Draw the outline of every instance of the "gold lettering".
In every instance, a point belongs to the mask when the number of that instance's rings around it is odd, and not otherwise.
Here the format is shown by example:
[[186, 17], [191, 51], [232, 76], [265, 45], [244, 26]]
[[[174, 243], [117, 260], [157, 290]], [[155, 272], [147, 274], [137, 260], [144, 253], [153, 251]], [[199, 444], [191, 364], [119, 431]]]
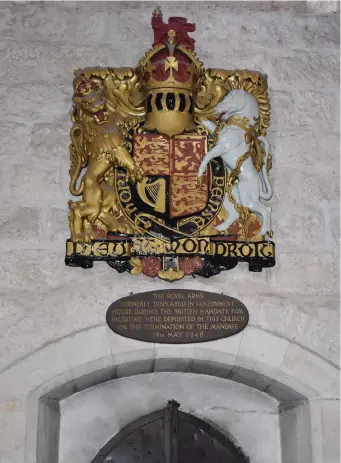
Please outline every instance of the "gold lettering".
[[99, 243], [95, 242], [93, 246], [93, 250], [94, 256], [98, 256], [105, 257], [108, 255], [108, 244], [107, 242], [103, 242]]
[[91, 255], [92, 245], [90, 244], [81, 243], [77, 243], [75, 247], [75, 254], [81, 255], [83, 256], [87, 256]]

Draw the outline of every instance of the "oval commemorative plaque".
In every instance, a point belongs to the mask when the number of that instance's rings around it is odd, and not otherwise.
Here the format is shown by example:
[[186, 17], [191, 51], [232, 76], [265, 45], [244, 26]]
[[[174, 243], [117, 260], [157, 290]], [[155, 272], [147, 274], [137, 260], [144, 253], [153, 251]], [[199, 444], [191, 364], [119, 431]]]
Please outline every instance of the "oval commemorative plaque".
[[106, 319], [109, 326], [113, 331], [120, 335], [141, 341], [172, 344], [177, 343], [186, 343], [205, 342], [231, 336], [240, 332], [245, 328], [249, 320], [249, 312], [243, 303], [232, 297], [220, 294], [197, 290], [175, 290], [158, 290], [134, 294], [120, 299], [111, 304], [107, 312]]

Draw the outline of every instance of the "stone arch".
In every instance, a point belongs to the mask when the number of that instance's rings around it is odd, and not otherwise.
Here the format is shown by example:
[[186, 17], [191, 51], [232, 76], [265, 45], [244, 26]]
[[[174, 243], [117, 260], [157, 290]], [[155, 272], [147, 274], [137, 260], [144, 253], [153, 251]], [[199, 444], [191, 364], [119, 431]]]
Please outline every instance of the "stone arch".
[[[57, 449], [60, 417], [60, 402], [67, 397], [100, 384], [120, 378], [156, 372], [192, 373], [225, 379], [246, 385], [256, 390], [264, 391], [278, 401], [283, 429], [295, 429], [295, 435], [286, 434], [283, 439], [287, 448], [292, 447], [290, 458], [283, 456], [283, 463], [303, 461], [323, 463], [321, 423], [311, 423], [310, 419], [320, 419], [312, 409], [315, 404], [338, 398], [338, 370], [327, 362], [293, 343], [254, 327], [249, 327], [242, 333], [231, 338], [194, 346], [163, 346], [123, 339], [112, 333], [104, 326], [97, 326], [58, 340], [45, 346], [6, 369], [2, 376], [4, 387], [2, 392], [4, 396], [28, 396], [25, 463], [57, 462], [51, 454]], [[262, 362], [258, 358], [259, 343], [267, 343]], [[281, 358], [275, 360], [269, 346], [276, 352], [282, 351]], [[297, 359], [297, 363], [288, 363], [287, 359]], [[312, 426], [316, 431], [312, 442]], [[18, 376], [26, 379], [18, 382]], [[302, 432], [302, 440], [296, 437]], [[308, 373], [302, 375], [302, 368]]]

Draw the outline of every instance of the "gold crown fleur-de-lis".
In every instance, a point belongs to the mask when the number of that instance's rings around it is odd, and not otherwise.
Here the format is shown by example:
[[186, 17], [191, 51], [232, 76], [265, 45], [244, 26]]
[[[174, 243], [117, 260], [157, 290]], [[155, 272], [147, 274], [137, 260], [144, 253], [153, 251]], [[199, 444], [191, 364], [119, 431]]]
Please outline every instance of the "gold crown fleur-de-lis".
[[168, 40], [169, 38], [168, 42], [171, 46], [172, 45], [175, 43], [176, 31], [171, 29], [171, 30], [168, 31]]

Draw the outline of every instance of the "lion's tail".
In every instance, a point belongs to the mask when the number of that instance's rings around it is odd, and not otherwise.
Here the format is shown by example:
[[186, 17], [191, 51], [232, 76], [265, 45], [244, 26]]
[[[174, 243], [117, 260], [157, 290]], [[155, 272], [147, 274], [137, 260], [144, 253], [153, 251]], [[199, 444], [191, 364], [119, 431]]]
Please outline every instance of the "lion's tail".
[[70, 190], [71, 194], [75, 196], [79, 196], [82, 194], [84, 186], [82, 181], [78, 189], [76, 186], [76, 183], [83, 168], [85, 167], [86, 163], [84, 159], [84, 136], [83, 127], [77, 124], [72, 128], [70, 133], [71, 137], [72, 143], [69, 148], [70, 154], [70, 168], [69, 173], [71, 178], [70, 181]]

